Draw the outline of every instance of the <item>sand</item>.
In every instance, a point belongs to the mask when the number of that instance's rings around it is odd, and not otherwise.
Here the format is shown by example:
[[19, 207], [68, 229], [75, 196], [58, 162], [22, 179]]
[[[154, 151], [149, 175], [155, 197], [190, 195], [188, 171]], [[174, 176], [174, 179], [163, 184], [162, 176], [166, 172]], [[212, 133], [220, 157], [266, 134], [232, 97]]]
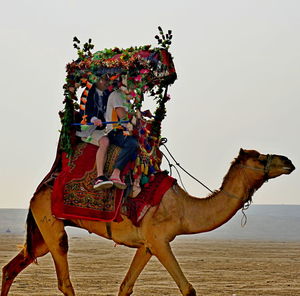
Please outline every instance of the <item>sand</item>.
[[[231, 241], [202, 239], [188, 236], [177, 238], [172, 244], [174, 252], [186, 276], [196, 290], [198, 296], [257, 296], [261, 295], [268, 296], [293, 296], [300, 295], [300, 242]], [[104, 296], [110, 296], [117, 295], [119, 286], [126, 273], [135, 250], [122, 246], [115, 246], [113, 242], [92, 235], [85, 237], [69, 237], [70, 246], [69, 261], [72, 281], [77, 296], [95, 295]], [[57, 288], [55, 271], [51, 256], [48, 254], [38, 260], [38, 265], [32, 264], [18, 276], [13, 284], [9, 295], [14, 296], [34, 295], [45, 296], [62, 295]], [[139, 277], [135, 286], [133, 295], [151, 296], [156, 295], [181, 295], [176, 285], [168, 273], [160, 264], [154, 256]], [[23, 243], [23, 237], [11, 235], [1, 235], [0, 256], [1, 267], [7, 263], [18, 251], [16, 246]]]

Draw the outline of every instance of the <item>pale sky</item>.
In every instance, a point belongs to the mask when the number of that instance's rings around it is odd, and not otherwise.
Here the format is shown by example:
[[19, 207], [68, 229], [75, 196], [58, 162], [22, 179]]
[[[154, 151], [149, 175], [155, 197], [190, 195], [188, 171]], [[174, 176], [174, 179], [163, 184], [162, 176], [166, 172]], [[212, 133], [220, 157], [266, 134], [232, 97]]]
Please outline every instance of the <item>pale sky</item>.
[[[49, 1], [27, 0], [1, 1], [0, 24], [1, 47], [0, 52], [0, 63], [2, 122], [2, 134], [0, 164], [0, 181], [1, 187], [0, 208], [27, 208], [35, 188], [50, 169], [54, 160], [60, 125], [58, 113], [62, 108], [65, 65], [77, 57], [71, 41], [75, 35], [84, 43], [91, 37], [97, 51], [104, 48], [138, 46], [148, 44], [156, 45], [157, 26], [161, 25], [165, 31], [173, 29], [173, 43], [170, 49], [179, 78], [170, 89], [172, 99], [167, 104], [167, 117], [163, 123], [163, 135], [168, 138], [168, 146], [179, 163], [213, 190], [219, 188], [232, 160], [237, 156], [240, 148], [257, 150], [262, 153], [283, 154], [292, 160], [297, 169], [290, 175], [271, 180], [254, 195], [254, 204], [300, 204], [300, 141], [299, 137], [300, 115], [300, 17], [300, 1], [253, 0], [183, 1], [172, 0], [132, 1], [103, 1], [53, 0]], [[208, 195], [208, 191], [183, 174], [184, 183], [190, 194], [202, 197]]]

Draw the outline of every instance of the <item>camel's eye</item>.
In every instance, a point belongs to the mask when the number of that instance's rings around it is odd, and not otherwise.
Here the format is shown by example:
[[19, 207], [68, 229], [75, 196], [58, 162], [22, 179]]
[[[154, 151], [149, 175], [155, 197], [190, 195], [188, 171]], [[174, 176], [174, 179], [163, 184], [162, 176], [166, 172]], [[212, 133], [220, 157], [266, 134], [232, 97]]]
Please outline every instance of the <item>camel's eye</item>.
[[262, 165], [266, 165], [267, 163], [267, 158], [264, 156], [260, 155], [258, 158], [258, 160]]

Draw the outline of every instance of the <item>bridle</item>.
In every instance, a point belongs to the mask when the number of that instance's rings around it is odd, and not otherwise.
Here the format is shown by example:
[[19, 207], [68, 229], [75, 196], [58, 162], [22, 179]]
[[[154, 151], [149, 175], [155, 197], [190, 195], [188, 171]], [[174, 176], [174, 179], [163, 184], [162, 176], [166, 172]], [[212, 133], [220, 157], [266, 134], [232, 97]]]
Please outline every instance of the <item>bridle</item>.
[[[257, 171], [261, 171], [264, 173], [263, 180], [264, 182], [268, 181], [269, 177], [269, 173], [271, 164], [273, 157], [273, 155], [271, 154], [267, 154], [267, 161], [264, 167], [262, 168], [255, 167], [241, 164], [239, 164], [240, 167]], [[244, 205], [248, 200], [249, 202], [249, 194], [245, 195], [247, 196], [243, 198], [241, 198], [222, 189], [221, 191], [226, 195], [229, 197], [239, 200], [243, 200], [242, 201]], [[245, 175], [246, 177], [246, 174]]]
[[239, 166], [243, 168], [246, 168], [258, 171], [263, 171], [264, 173], [264, 181], [267, 181], [269, 179], [269, 175], [270, 167], [273, 157], [273, 155], [271, 154], [267, 154], [267, 161], [265, 166], [263, 167], [265, 168], [259, 168], [245, 165], [241, 164]]

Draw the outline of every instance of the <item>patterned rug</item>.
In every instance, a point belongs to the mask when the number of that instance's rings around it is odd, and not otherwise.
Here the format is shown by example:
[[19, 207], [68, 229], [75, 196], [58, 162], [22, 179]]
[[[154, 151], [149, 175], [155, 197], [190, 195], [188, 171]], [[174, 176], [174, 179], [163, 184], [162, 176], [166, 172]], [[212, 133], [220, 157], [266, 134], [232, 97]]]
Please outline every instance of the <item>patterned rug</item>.
[[[80, 143], [77, 147], [73, 156], [71, 159], [66, 158], [66, 155], [62, 154], [62, 170], [56, 179], [54, 184], [52, 196], [52, 213], [58, 218], [70, 219], [75, 218], [93, 220], [107, 221], [119, 220], [119, 211], [122, 199], [123, 191], [115, 188], [114, 189], [100, 190], [94, 191], [93, 186], [94, 180], [96, 176], [95, 158], [98, 147], [94, 145], [85, 143]], [[113, 146], [109, 151], [105, 169], [109, 176], [112, 172], [114, 163], [119, 152], [120, 148]]]
[[[52, 197], [52, 212], [55, 217], [63, 219], [82, 219], [103, 221], [107, 222], [114, 221], [122, 221], [121, 214], [128, 216], [134, 225], [138, 226], [146, 213], [150, 207], [158, 205], [166, 191], [177, 181], [164, 172], [157, 173], [153, 181], [142, 187], [142, 190], [137, 197], [132, 198], [127, 195], [123, 197], [123, 191], [115, 188], [94, 191], [93, 185], [96, 174], [95, 158], [98, 147], [94, 145], [86, 143], [80, 143], [76, 148], [73, 157], [69, 160], [64, 153], [61, 158], [61, 171], [54, 182]], [[108, 176], [113, 172], [113, 165], [120, 151], [119, 147], [111, 145], [108, 154], [105, 171]], [[130, 164], [123, 170], [128, 173], [130, 169]]]
[[128, 198], [123, 202], [122, 209], [122, 214], [127, 215], [134, 225], [139, 226], [143, 218], [147, 212], [149, 208], [157, 205], [161, 202], [162, 198], [168, 189], [174, 185], [177, 181], [173, 178], [169, 176], [166, 172], [160, 172], [155, 175], [154, 180], [147, 185], [143, 187], [141, 192], [134, 198]]

